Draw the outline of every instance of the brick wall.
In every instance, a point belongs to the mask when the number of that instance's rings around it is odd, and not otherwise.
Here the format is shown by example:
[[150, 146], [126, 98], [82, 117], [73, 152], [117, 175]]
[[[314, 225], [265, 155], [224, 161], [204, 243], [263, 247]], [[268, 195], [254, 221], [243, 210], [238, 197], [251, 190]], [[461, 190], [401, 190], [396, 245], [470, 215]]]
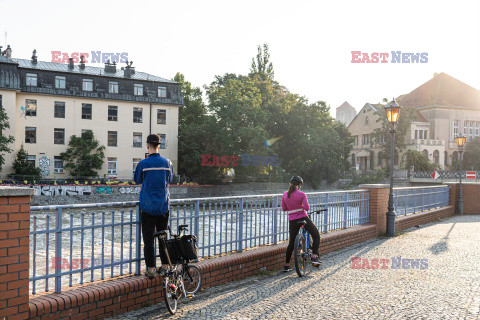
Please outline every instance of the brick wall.
[[462, 190], [464, 201], [464, 214], [480, 214], [480, 201], [478, 201], [480, 197], [480, 183], [462, 183]]
[[374, 185], [361, 185], [360, 188], [369, 191], [369, 209], [370, 223], [377, 225], [379, 229], [380, 234], [386, 234], [386, 213], [388, 210], [389, 185], [383, 184], [376, 184]]
[[455, 211], [454, 207], [450, 205], [450, 206], [445, 207], [421, 213], [414, 214], [405, 216], [400, 216], [396, 218], [395, 226], [397, 231], [412, 227], [418, 225], [425, 224], [439, 219], [448, 217], [454, 215]]
[[30, 195], [34, 192], [27, 188], [12, 188], [0, 187], [0, 319], [12, 320], [28, 318], [29, 304], [29, 259]]

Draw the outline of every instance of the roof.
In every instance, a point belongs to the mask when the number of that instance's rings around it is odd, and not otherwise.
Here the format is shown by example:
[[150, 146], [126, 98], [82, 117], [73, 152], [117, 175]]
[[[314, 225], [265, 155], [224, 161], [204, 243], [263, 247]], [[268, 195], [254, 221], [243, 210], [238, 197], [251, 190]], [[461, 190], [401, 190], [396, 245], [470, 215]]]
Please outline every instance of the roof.
[[429, 123], [429, 121], [417, 110], [414, 111], [415, 120], [413, 121], [418, 122], [425, 122]]
[[337, 109], [342, 108], [350, 108], [354, 110], [356, 109], [350, 105], [346, 100], [343, 104], [338, 107], [337, 108]]
[[85, 66], [85, 68], [81, 69], [79, 64], [75, 64], [74, 69], [70, 69], [67, 64], [39, 61], [35, 64], [30, 60], [24, 59], [20, 59], [12, 58], [13, 63], [18, 63], [20, 68], [43, 70], [59, 72], [82, 74], [86, 75], [112, 77], [116, 78], [129, 79], [149, 81], [153, 81], [171, 83], [175, 83], [177, 82], [156, 76], [146, 73], [137, 71], [129, 78], [124, 78], [124, 71], [119, 68], [117, 69], [116, 73], [105, 73], [104, 68], [100, 67]]
[[0, 63], [14, 64], [18, 64], [16, 62], [11, 59], [6, 57], [6, 56], [0, 54]]
[[433, 78], [407, 94], [398, 97], [397, 102], [402, 106], [407, 107], [411, 106], [417, 108], [434, 105], [447, 106], [470, 107], [476, 107], [480, 108], [480, 91], [442, 72], [443, 73], [437, 74]]

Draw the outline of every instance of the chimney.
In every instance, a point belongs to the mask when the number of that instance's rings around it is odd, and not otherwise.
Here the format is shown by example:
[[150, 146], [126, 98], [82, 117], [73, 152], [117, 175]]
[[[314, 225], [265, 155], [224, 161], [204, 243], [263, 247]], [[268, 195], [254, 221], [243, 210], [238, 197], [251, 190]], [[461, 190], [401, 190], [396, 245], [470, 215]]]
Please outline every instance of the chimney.
[[73, 58], [69, 58], [69, 63], [68, 65], [69, 69], [73, 69], [72, 70], [74, 69], [74, 65]]
[[7, 47], [5, 51], [6, 54], [5, 55], [6, 57], [11, 59], [12, 57], [12, 50], [10, 46], [11, 45], [7, 45]]
[[81, 55], [80, 60], [80, 69], [84, 70], [85, 68], [85, 64], [84, 57], [85, 56]]
[[34, 49], [32, 55], [32, 62], [33, 64], [37, 64], [37, 62], [36, 49]]
[[116, 73], [116, 62], [110, 63], [110, 60], [108, 60], [105, 64], [105, 73]]
[[132, 67], [133, 61], [128, 62], [128, 59], [126, 63], [127, 64], [126, 67], [122, 67], [122, 70], [124, 70], [124, 77], [127, 78], [131, 78], [134, 73], [135, 75], [135, 67]]

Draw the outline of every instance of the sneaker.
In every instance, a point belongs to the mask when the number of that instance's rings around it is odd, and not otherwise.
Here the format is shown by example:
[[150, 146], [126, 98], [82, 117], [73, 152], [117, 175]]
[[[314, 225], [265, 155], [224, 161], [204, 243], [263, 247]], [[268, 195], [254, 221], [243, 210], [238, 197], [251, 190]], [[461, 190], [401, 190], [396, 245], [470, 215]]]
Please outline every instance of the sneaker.
[[146, 276], [150, 279], [152, 279], [156, 277], [157, 275], [157, 271], [154, 269], [150, 269], [150, 268], [146, 270], [145, 275]]
[[160, 276], [164, 276], [167, 272], [167, 270], [162, 267], [158, 267], [156, 270], [157, 272]]
[[286, 272], [284, 273], [292, 271], [292, 267], [291, 269], [290, 266], [284, 266], [283, 272]]
[[320, 261], [318, 257], [312, 257], [311, 259], [311, 263], [315, 266], [319, 266], [322, 262]]

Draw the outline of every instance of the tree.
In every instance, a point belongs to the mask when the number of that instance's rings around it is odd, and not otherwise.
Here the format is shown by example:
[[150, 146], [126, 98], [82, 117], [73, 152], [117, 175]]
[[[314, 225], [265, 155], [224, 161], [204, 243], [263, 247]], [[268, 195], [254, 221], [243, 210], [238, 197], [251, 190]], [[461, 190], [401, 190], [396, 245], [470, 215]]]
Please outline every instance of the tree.
[[27, 161], [27, 157], [28, 155], [24, 148], [23, 144], [22, 144], [16, 155], [15, 159], [13, 163], [13, 167], [15, 171], [15, 175], [19, 175], [36, 177], [40, 177], [41, 172], [40, 168], [34, 166], [31, 162]]
[[0, 172], [2, 169], [3, 165], [5, 162], [4, 153], [8, 153], [12, 151], [12, 149], [8, 147], [8, 145], [14, 142], [14, 137], [10, 135], [5, 135], [4, 136], [3, 131], [10, 128], [9, 119], [6, 113], [6, 112], [1, 105], [1, 100], [0, 103]]
[[270, 57], [268, 45], [266, 42], [263, 46], [263, 53], [260, 45], [257, 49], [258, 50], [256, 58], [252, 58], [252, 62], [250, 71], [250, 75], [258, 74], [271, 80], [273, 80], [274, 76], [273, 66], [271, 62], [269, 61]]
[[105, 155], [104, 154], [105, 147], [100, 145], [98, 141], [94, 137], [92, 130], [88, 130], [83, 133], [81, 137], [72, 136], [71, 135], [67, 151], [60, 154], [61, 157], [65, 162], [64, 168], [69, 171], [72, 176], [77, 176], [86, 177], [97, 176], [97, 172], [94, 170], [100, 170], [104, 162]]
[[462, 163], [463, 168], [467, 169], [480, 170], [480, 137], [478, 137], [467, 143], [466, 144], [465, 148], [465, 152], [463, 156], [463, 165]]
[[435, 170], [435, 166], [428, 158], [423, 152], [421, 152], [414, 150], [407, 150], [405, 154], [404, 153], [405, 161], [405, 169], [409, 170], [411, 166], [414, 166], [415, 171], [427, 172], [431, 172]]

